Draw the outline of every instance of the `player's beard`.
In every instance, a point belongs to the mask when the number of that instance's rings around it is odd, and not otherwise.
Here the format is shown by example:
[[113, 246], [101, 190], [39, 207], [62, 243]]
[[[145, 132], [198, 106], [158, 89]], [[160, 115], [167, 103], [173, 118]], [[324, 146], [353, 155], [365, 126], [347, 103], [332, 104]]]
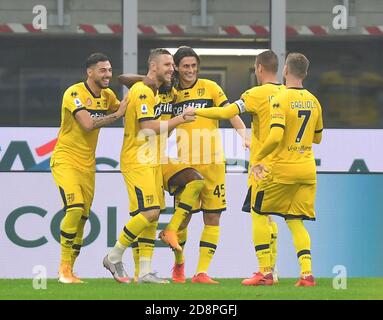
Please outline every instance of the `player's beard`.
[[165, 74], [163, 75], [157, 75], [157, 81], [162, 85], [166, 86], [170, 86], [171, 82], [171, 77], [169, 77]]
[[109, 79], [109, 82], [106, 86], [103, 82], [103, 79], [97, 80], [94, 81], [97, 86], [101, 89], [105, 89], [109, 87], [110, 79], [111, 78], [106, 78]]

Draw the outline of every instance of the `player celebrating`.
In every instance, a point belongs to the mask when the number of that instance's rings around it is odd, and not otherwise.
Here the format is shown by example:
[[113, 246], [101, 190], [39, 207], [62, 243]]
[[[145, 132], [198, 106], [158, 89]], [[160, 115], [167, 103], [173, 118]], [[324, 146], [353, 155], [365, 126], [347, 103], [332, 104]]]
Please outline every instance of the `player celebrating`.
[[[163, 175], [163, 181], [164, 189], [174, 196], [175, 211], [170, 221], [165, 230], [160, 233], [161, 239], [170, 245], [173, 249], [175, 257], [175, 262], [172, 273], [172, 280], [176, 283], [186, 283], [184, 267], [184, 255], [182, 250], [186, 242], [187, 234], [187, 225], [190, 220], [192, 208], [196, 203], [204, 184], [203, 177], [197, 171], [186, 164], [182, 163], [176, 159], [170, 158], [166, 156], [167, 146], [167, 135], [163, 135], [159, 148], [159, 152], [161, 159], [161, 167]], [[154, 245], [155, 231], [154, 227], [148, 230], [139, 235], [132, 245], [133, 255], [135, 263], [135, 279], [140, 280], [140, 273], [142, 276], [142, 267], [143, 261], [148, 261], [152, 255]], [[156, 114], [159, 115], [161, 120], [169, 120], [173, 115], [173, 104], [176, 94], [175, 89], [169, 84], [164, 84], [159, 89], [158, 93], [160, 101], [155, 107]], [[150, 79], [144, 76], [132, 74], [125, 74], [118, 77], [120, 82], [129, 88], [138, 81], [142, 81], [148, 85], [155, 86]]]
[[[209, 119], [199, 118], [196, 121], [177, 127], [177, 142], [178, 154], [181, 161], [188, 164], [203, 175], [205, 184], [200, 194], [200, 206], [192, 209], [203, 210], [204, 229], [201, 236], [199, 260], [196, 273], [192, 279], [192, 283], [218, 284], [218, 282], [210, 278], [207, 274], [208, 269], [217, 247], [220, 230], [219, 223], [221, 213], [226, 210], [225, 189], [225, 163], [222, 145], [218, 127], [218, 121]], [[176, 79], [177, 98], [172, 108], [175, 115], [182, 114], [183, 110], [189, 106], [195, 108], [203, 108], [222, 107], [228, 103], [226, 96], [221, 88], [213, 81], [198, 78], [200, 58], [191, 47], [179, 47], [174, 56]], [[245, 141], [245, 125], [238, 115], [229, 120]]]
[[112, 90], [108, 88], [112, 75], [112, 68], [108, 57], [101, 53], [94, 53], [88, 57], [86, 62], [87, 74], [87, 80], [70, 86], [65, 92], [63, 97], [61, 117], [61, 125], [57, 143], [53, 152], [50, 164], [52, 173], [61, 195], [64, 205], [65, 215], [61, 223], [61, 234], [60, 238], [61, 250], [61, 261], [59, 271], [59, 283], [83, 283], [80, 279], [73, 274], [73, 267], [76, 259], [79, 255], [83, 240], [84, 225], [89, 216], [94, 194], [95, 174], [95, 153], [100, 127], [109, 124], [124, 116], [126, 108], [126, 101], [119, 102]]
[[[316, 189], [316, 166], [311, 143], [321, 143], [323, 129], [322, 110], [317, 98], [304, 88], [302, 83], [307, 74], [309, 63], [308, 59], [301, 53], [290, 53], [287, 57], [283, 72], [286, 80], [286, 90], [275, 97], [270, 106], [271, 119], [270, 124], [270, 133], [263, 146], [255, 156], [252, 171], [256, 178], [260, 180], [255, 196], [255, 201], [252, 209], [256, 212], [254, 221], [257, 234], [255, 241], [259, 249], [257, 256], [260, 268], [259, 272], [254, 275], [253, 285], [265, 285], [272, 284], [270, 251], [267, 247], [270, 231], [267, 224], [267, 214], [274, 214], [284, 217], [292, 234], [294, 244], [301, 269], [301, 277], [295, 286], [315, 286], [311, 263], [310, 236], [304, 225], [302, 220], [315, 220], [315, 213], [314, 208]], [[269, 154], [271, 159], [265, 162]]]
[[[154, 95], [153, 91], [142, 82], [138, 82], [131, 89], [128, 95], [129, 102], [126, 114], [124, 141], [121, 153], [121, 168], [128, 190], [130, 206], [130, 213], [132, 217], [123, 229], [114, 247], [103, 260], [104, 267], [111, 272], [116, 281], [129, 284], [130, 280], [122, 264], [122, 257], [125, 250], [143, 231], [156, 226], [160, 211], [165, 208], [162, 178], [158, 148], [161, 133], [167, 133], [179, 125], [194, 120], [192, 116], [189, 120], [181, 115], [173, 118], [168, 121], [159, 121], [154, 108], [159, 102], [159, 97]], [[170, 53], [164, 49], [153, 49], [148, 60], [149, 71], [147, 76], [155, 82], [158, 88], [164, 83], [169, 83], [173, 72], [173, 59]], [[146, 263], [141, 266], [149, 279], [142, 279], [142, 282], [149, 282], [164, 283], [151, 272], [150, 258]]]
[[[252, 88], [243, 93], [238, 101], [223, 108], [193, 109], [187, 109], [186, 114], [197, 115], [213, 119], [229, 119], [238, 114], [245, 111], [252, 113], [252, 136], [250, 150], [250, 167], [254, 162], [254, 157], [268, 136], [270, 124], [270, 111], [269, 104], [273, 96], [285, 90], [285, 86], [279, 83], [276, 76], [278, 68], [278, 59], [275, 53], [268, 49], [257, 56], [254, 65], [257, 82], [261, 85]], [[275, 269], [277, 246], [276, 240], [278, 231], [276, 222], [270, 220], [271, 237], [269, 242], [272, 254], [272, 268]], [[248, 180], [249, 190], [245, 200], [244, 211], [250, 212], [251, 203], [254, 201], [254, 192], [251, 191], [257, 189], [257, 183], [249, 169], [249, 178]], [[253, 226], [252, 230], [254, 243], [257, 235], [255, 228], [254, 221], [255, 213], [252, 213]], [[247, 279], [243, 281], [243, 285], [251, 285], [253, 280]], [[274, 275], [275, 282], [278, 276]], [[258, 247], [254, 244], [257, 252]]]

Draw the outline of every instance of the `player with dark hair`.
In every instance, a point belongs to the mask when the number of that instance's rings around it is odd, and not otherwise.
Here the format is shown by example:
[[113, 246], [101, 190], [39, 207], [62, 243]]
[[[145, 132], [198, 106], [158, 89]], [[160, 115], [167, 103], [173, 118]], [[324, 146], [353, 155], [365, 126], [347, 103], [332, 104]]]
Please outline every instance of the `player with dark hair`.
[[[200, 240], [199, 260], [196, 272], [192, 279], [192, 283], [218, 284], [218, 282], [210, 278], [207, 274], [208, 269], [217, 247], [219, 239], [220, 229], [219, 223], [222, 212], [226, 210], [225, 186], [225, 162], [218, 121], [209, 119], [199, 118], [193, 122], [177, 127], [177, 147], [180, 160], [198, 171], [204, 178], [205, 184], [199, 196], [200, 201], [191, 211], [203, 211], [204, 228]], [[174, 55], [175, 71], [175, 81], [174, 85], [177, 91], [177, 98], [173, 107], [173, 113], [177, 115], [182, 114], [185, 108], [190, 107], [197, 109], [207, 109], [215, 107], [222, 107], [228, 103], [227, 97], [217, 83], [210, 80], [198, 78], [200, 63], [200, 58], [192, 48], [184, 46], [179, 48]], [[230, 120], [232, 125], [246, 142], [245, 125], [239, 116], [233, 116]], [[167, 227], [171, 228], [172, 222]]]
[[112, 68], [108, 57], [101, 53], [94, 53], [88, 57], [86, 63], [87, 77], [86, 81], [72, 85], [65, 91], [62, 102], [61, 125], [57, 143], [53, 152], [50, 164], [52, 173], [61, 195], [64, 205], [65, 215], [61, 223], [61, 234], [60, 238], [61, 248], [61, 261], [59, 271], [59, 283], [82, 283], [80, 279], [73, 274], [73, 268], [75, 261], [79, 254], [83, 241], [83, 235], [85, 223], [89, 216], [94, 194], [95, 176], [95, 153], [100, 127], [108, 125], [125, 115], [126, 101], [119, 102], [112, 90], [108, 88], [112, 75]]

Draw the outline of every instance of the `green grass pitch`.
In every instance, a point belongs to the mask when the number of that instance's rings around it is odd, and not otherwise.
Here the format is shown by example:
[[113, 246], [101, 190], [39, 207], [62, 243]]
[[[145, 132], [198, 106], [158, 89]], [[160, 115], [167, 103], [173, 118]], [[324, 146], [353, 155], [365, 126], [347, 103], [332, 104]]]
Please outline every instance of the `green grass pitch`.
[[119, 284], [111, 279], [84, 279], [86, 284], [70, 285], [59, 284], [56, 279], [48, 279], [47, 284], [47, 289], [41, 289], [37, 290], [33, 288], [31, 279], [0, 279], [0, 300], [39, 300], [48, 299], [52, 300], [61, 299], [77, 300], [88, 299], [115, 299], [138, 300], [277, 300], [281, 299], [292, 300], [307, 300], [316, 299], [320, 300], [365, 299], [372, 300], [383, 299], [383, 278], [351, 278], [347, 280], [347, 289], [333, 289], [331, 278], [317, 278], [317, 287], [299, 288], [294, 287], [295, 279], [281, 279], [277, 285], [266, 287], [246, 287], [241, 284], [241, 279], [219, 279], [220, 285], [191, 284], [189, 279], [186, 284], [167, 284], [163, 285], [153, 284]]

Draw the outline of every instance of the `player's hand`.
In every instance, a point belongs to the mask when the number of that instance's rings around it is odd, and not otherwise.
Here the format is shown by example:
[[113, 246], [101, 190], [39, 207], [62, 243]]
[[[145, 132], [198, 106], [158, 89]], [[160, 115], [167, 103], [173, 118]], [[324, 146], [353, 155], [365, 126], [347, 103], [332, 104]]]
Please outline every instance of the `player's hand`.
[[255, 180], [260, 180], [264, 179], [267, 173], [269, 173], [269, 171], [266, 167], [266, 166], [261, 163], [254, 165], [251, 167], [251, 174], [253, 174], [255, 178]]
[[117, 117], [120, 118], [124, 116], [126, 112], [127, 106], [128, 105], [130, 100], [129, 99], [127, 94], [125, 97], [120, 103], [119, 109], [116, 112]]
[[242, 144], [244, 149], [250, 149], [251, 141], [251, 137], [249, 137], [245, 132], [245, 135], [243, 139], [242, 140]]
[[192, 107], [188, 107], [184, 109], [183, 114], [185, 114], [189, 116], [195, 116], [195, 109]]
[[197, 116], [186, 114], [185, 115], [183, 112], [182, 117], [185, 123], [187, 123], [195, 121], [196, 117]]
[[190, 122], [195, 121], [196, 118], [194, 109], [193, 107], [189, 107], [185, 109], [184, 110], [182, 114], [182, 118], [183, 118], [185, 122]]

